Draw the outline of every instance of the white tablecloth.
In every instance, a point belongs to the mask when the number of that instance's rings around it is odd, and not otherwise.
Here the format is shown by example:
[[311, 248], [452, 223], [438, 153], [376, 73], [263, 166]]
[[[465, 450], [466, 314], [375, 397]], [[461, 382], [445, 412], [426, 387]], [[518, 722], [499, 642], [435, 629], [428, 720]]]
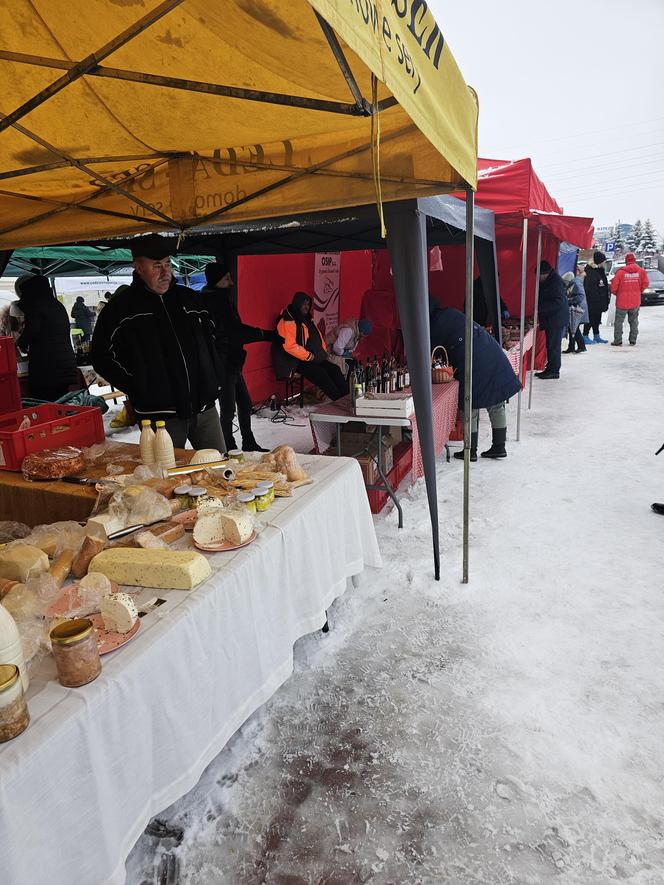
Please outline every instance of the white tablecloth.
[[0, 747], [0, 882], [4, 885], [92, 885], [125, 882], [125, 859], [150, 818], [190, 789], [235, 731], [292, 673], [292, 646], [298, 638], [323, 626], [326, 608], [345, 590], [348, 579], [381, 562], [360, 468], [352, 458], [302, 457], [315, 483], [297, 490], [291, 499], [278, 499], [267, 514], [270, 522], [251, 545], [234, 553], [213, 555], [214, 576], [194, 591], [142, 591], [141, 601], [160, 594], [168, 603], [143, 618], [139, 634], [123, 648], [103, 659], [103, 674], [88, 686], [68, 691], [55, 681], [55, 667], [49, 655], [33, 680], [28, 697], [32, 721], [26, 733]]

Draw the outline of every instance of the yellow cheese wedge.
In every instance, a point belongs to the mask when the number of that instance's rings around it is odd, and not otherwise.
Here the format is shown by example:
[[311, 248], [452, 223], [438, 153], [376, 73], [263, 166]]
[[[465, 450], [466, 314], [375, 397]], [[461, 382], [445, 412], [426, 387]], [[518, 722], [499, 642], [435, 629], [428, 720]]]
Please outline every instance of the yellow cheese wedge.
[[160, 550], [136, 548], [112, 548], [103, 551], [95, 556], [90, 565], [90, 571], [103, 573], [110, 580], [122, 585], [168, 589], [190, 590], [209, 577], [212, 571], [206, 558], [197, 552], [189, 551]]

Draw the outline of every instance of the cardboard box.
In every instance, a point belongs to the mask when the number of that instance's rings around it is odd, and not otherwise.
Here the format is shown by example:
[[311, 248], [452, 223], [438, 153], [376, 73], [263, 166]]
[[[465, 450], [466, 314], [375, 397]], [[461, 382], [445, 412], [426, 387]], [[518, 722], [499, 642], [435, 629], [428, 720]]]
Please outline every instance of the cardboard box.
[[[341, 434], [341, 454], [345, 456], [354, 456], [371, 445], [373, 450], [377, 450], [377, 433], [365, 431], [361, 432], [349, 432], [344, 430]], [[388, 428], [381, 428], [383, 444], [385, 447], [389, 447], [393, 444], [389, 433], [385, 432]], [[336, 447], [336, 441], [333, 440], [332, 445]]]
[[[373, 457], [367, 454], [357, 457], [356, 459], [360, 465], [366, 486], [378, 483], [380, 479], [374, 459], [376, 452], [372, 452]], [[393, 447], [383, 448], [383, 473], [387, 474], [393, 469]]]

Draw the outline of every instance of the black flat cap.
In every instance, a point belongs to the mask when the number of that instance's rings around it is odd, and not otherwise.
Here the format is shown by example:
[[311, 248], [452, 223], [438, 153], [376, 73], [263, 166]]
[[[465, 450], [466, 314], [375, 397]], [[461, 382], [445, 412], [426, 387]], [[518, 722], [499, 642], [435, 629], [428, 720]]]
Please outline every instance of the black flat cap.
[[161, 236], [158, 234], [151, 234], [134, 238], [129, 242], [132, 258], [138, 258], [143, 257], [155, 260], [160, 260], [166, 257], [176, 254], [176, 240], [172, 238]]

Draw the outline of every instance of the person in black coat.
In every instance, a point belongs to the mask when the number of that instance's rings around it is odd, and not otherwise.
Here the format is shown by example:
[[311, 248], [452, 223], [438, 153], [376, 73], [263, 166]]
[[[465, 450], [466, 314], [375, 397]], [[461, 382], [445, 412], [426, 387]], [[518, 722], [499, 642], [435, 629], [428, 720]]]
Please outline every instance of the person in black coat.
[[[507, 456], [505, 445], [507, 432], [506, 401], [521, 390], [521, 385], [503, 349], [489, 333], [477, 323], [473, 323], [473, 371], [472, 394], [471, 461], [477, 461], [479, 409], [487, 408], [492, 428], [492, 447], [481, 454], [485, 458], [503, 458]], [[463, 408], [465, 389], [465, 315], [455, 308], [442, 308], [434, 299], [430, 303], [430, 335], [432, 348], [441, 345], [445, 347], [449, 361], [455, 370], [455, 377], [459, 383], [459, 407]], [[463, 458], [463, 452], [456, 452], [454, 458]]]
[[134, 261], [133, 284], [112, 299], [99, 315], [92, 339], [91, 359], [94, 369], [116, 388], [127, 395], [131, 410], [138, 419], [163, 420], [175, 446], [183, 449], [188, 439], [195, 449], [210, 448], [226, 451], [216, 404], [219, 395], [222, 373], [215, 343], [213, 322], [194, 290], [176, 283], [170, 263], [174, 240], [155, 234], [132, 239], [130, 244]]
[[71, 316], [75, 321], [77, 326], [83, 333], [82, 341], [86, 342], [90, 340], [92, 332], [92, 321], [95, 315], [94, 311], [85, 305], [83, 296], [78, 296], [72, 309]]
[[47, 279], [42, 276], [32, 276], [21, 279], [18, 306], [25, 316], [25, 328], [17, 342], [21, 350], [27, 351], [29, 372], [28, 387], [31, 398], [53, 402], [63, 397], [76, 382], [77, 376], [76, 360], [71, 341], [69, 317], [63, 304], [56, 299]]
[[251, 424], [252, 402], [242, 371], [247, 355], [244, 345], [254, 342], [281, 340], [276, 332], [255, 327], [242, 323], [233, 292], [234, 282], [228, 267], [221, 262], [207, 264], [205, 271], [207, 285], [201, 292], [205, 306], [214, 322], [217, 351], [222, 365], [222, 377], [220, 405], [222, 430], [229, 450], [236, 449], [237, 445], [233, 435], [233, 423], [236, 407], [242, 442], [242, 451], [269, 451], [260, 446], [254, 437]]
[[[601, 338], [599, 329], [602, 313], [608, 310], [610, 301], [610, 290], [604, 266], [606, 258], [602, 252], [596, 251], [593, 256], [593, 261], [588, 263], [585, 267], [584, 286], [588, 308], [589, 322], [584, 324], [583, 331], [585, 344], [607, 343], [606, 339]], [[592, 327], [594, 338], [590, 339], [589, 334]]]
[[560, 276], [547, 261], [541, 261], [539, 268], [540, 285], [539, 292], [539, 307], [538, 314], [539, 326], [545, 331], [547, 350], [547, 365], [544, 371], [535, 373], [539, 379], [558, 379], [560, 374], [562, 338], [566, 335], [569, 319], [569, 309], [565, 284]]

